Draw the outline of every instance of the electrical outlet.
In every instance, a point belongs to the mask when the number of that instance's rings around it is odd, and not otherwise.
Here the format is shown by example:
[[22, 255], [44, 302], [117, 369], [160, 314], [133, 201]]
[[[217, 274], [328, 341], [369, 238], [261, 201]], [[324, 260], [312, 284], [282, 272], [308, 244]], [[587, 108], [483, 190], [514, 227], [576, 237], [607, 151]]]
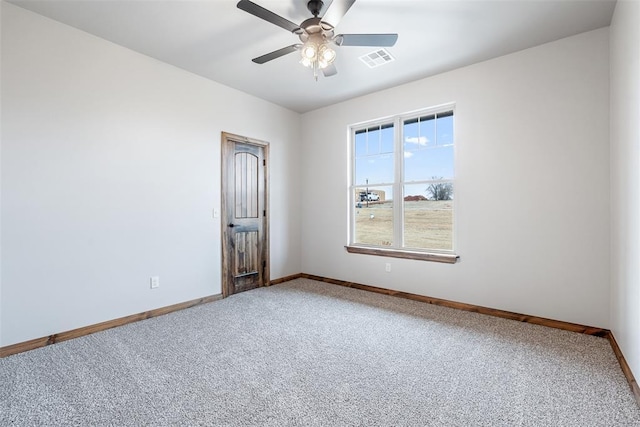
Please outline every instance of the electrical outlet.
[[159, 276], [152, 276], [150, 279], [150, 288], [153, 289], [158, 288], [160, 285], [159, 280]]
[[386, 263], [385, 266], [385, 271], [387, 272], [391, 272], [391, 265], [390, 263]]

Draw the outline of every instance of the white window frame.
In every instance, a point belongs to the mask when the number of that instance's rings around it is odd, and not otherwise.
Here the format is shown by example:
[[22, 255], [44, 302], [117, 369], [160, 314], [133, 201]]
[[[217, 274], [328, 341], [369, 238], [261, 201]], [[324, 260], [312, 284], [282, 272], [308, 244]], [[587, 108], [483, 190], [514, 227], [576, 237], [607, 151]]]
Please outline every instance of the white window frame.
[[[439, 250], [424, 248], [404, 248], [404, 185], [423, 184], [429, 185], [440, 182], [452, 182], [456, 194], [457, 138], [455, 102], [440, 105], [407, 113], [359, 123], [349, 126], [349, 163], [348, 208], [349, 227], [347, 251], [351, 253], [356, 253], [414, 259], [451, 263], [455, 263], [460, 258], [456, 253], [456, 240], [457, 222], [456, 195], [453, 201], [452, 250]], [[355, 243], [355, 219], [356, 207], [353, 202], [353, 195], [362, 185], [355, 185], [355, 135], [358, 130], [393, 123], [394, 133], [394, 183], [369, 183], [370, 187], [391, 186], [394, 195], [393, 212], [393, 246], [384, 246], [359, 243]], [[454, 175], [452, 179], [410, 181], [404, 182], [404, 121], [428, 115], [448, 112], [453, 110], [453, 127]]]

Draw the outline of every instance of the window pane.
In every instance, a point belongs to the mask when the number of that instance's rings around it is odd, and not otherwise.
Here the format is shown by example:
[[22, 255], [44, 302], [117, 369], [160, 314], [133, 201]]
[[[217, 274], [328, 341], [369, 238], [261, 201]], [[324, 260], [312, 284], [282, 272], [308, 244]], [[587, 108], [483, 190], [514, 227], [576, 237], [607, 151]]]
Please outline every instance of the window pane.
[[448, 112], [428, 115], [404, 121], [403, 131], [404, 141], [404, 181], [406, 182], [436, 179], [453, 179], [453, 112]]
[[429, 116], [420, 118], [420, 134], [423, 139], [426, 146], [434, 146], [436, 143], [436, 131], [435, 118], [434, 114]]
[[404, 148], [405, 152], [410, 151], [414, 151], [436, 145], [436, 134], [435, 115], [430, 115], [405, 121], [403, 130], [404, 138]]
[[394, 136], [393, 123], [374, 126], [356, 131], [355, 140], [355, 156], [360, 157], [370, 155], [376, 155], [384, 153], [393, 153], [393, 140]]
[[365, 156], [367, 152], [367, 136], [365, 132], [358, 132], [355, 136], [355, 156], [358, 157]]
[[453, 179], [454, 175], [454, 152], [453, 145], [449, 145], [444, 147], [424, 148], [413, 148], [413, 150], [405, 150], [404, 157], [404, 179], [406, 182], [436, 179]]
[[375, 127], [377, 128], [369, 128], [366, 134], [367, 136], [367, 155], [375, 155], [380, 154], [381, 131], [379, 127]]
[[437, 145], [441, 146], [446, 145], [450, 145], [454, 143], [453, 136], [453, 112], [446, 112], [448, 113], [438, 114], [437, 123]]
[[364, 157], [355, 159], [355, 185], [367, 185], [367, 179], [369, 184], [390, 183], [394, 181], [394, 158], [393, 154], [383, 154], [381, 155]]
[[389, 246], [393, 245], [393, 207], [392, 186], [382, 186], [380, 187], [359, 187], [355, 189], [353, 202], [355, 207], [354, 232], [355, 243], [366, 244], [381, 246]]
[[393, 125], [382, 128], [381, 136], [381, 153], [394, 153], [394, 129]]
[[405, 151], [410, 148], [420, 144], [420, 137], [419, 124], [417, 119], [413, 120], [405, 121], [403, 128], [404, 146]]
[[394, 181], [394, 128], [392, 123], [380, 125], [356, 131], [354, 145], [355, 143], [355, 185], [360, 185], [390, 183]]
[[404, 190], [404, 247], [439, 250], [453, 250], [453, 184], [449, 182], [439, 182], [441, 183], [405, 185]]

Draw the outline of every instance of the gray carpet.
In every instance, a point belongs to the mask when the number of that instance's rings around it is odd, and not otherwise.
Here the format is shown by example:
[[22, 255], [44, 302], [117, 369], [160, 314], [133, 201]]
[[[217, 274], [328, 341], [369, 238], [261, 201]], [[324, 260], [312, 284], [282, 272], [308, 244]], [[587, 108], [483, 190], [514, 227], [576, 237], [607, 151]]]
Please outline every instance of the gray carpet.
[[328, 426], [640, 426], [640, 413], [608, 342], [604, 339], [450, 309], [302, 279], [236, 295], [227, 299], [58, 344], [0, 360], [0, 426], [80, 425], [111, 426], [217, 425]]

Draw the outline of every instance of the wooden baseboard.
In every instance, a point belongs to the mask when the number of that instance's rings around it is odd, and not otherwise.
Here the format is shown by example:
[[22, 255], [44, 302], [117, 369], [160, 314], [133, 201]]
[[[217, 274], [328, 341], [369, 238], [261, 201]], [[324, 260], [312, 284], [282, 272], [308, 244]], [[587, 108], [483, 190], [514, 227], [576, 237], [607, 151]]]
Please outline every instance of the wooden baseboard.
[[302, 277], [327, 283], [393, 296], [456, 309], [484, 314], [492, 316], [560, 329], [580, 333], [602, 337], [606, 337], [610, 330], [601, 328], [588, 326], [522, 314], [496, 309], [431, 297], [366, 285], [312, 275], [302, 273]]
[[302, 273], [298, 273], [296, 274], [277, 279], [271, 280], [269, 285], [275, 285], [303, 277]]
[[607, 337], [615, 354], [617, 359], [633, 393], [637, 403], [640, 407], [640, 388], [621, 350], [618, 345], [612, 332], [609, 332], [606, 337]]
[[54, 344], [60, 342], [91, 334], [116, 327], [185, 309], [221, 299], [222, 295], [211, 295], [211, 296], [200, 298], [168, 306], [99, 323], [56, 334], [19, 343], [3, 347], [0, 347], [0, 358]]

